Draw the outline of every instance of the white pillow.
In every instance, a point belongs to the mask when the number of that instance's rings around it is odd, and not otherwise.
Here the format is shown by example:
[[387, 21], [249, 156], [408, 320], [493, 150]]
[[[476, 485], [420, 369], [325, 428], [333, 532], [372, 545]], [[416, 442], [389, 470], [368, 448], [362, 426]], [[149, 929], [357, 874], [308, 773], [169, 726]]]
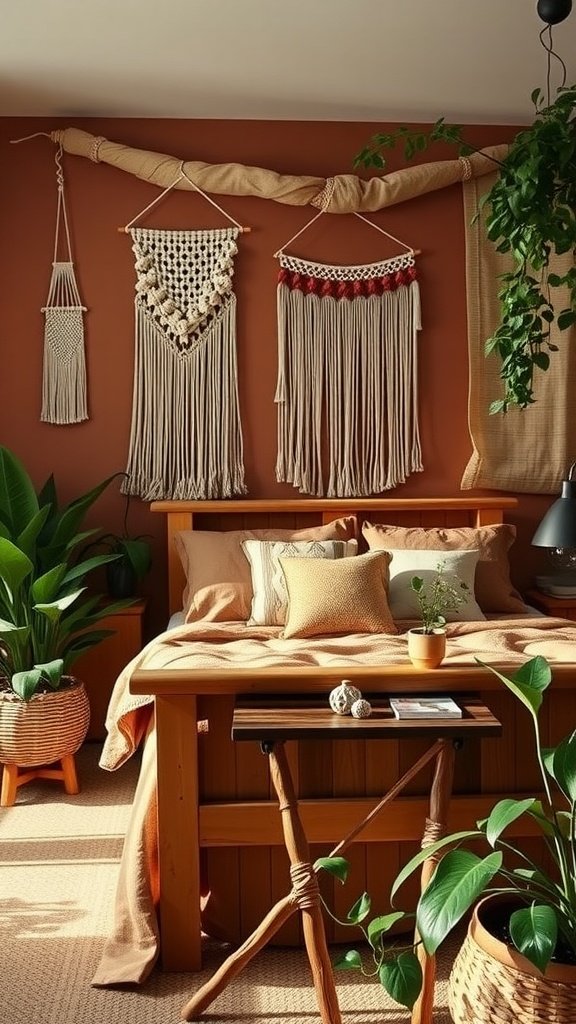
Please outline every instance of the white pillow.
[[289, 540], [271, 541], [246, 540], [242, 542], [243, 550], [250, 563], [253, 594], [248, 625], [285, 625], [288, 601], [285, 577], [278, 559], [290, 557], [336, 559], [357, 554], [358, 543], [355, 539], [351, 541], [331, 540], [322, 541], [316, 540], [294, 541]]
[[409, 585], [414, 575], [422, 577], [425, 585], [435, 576], [439, 563], [443, 563], [445, 577], [467, 584], [466, 599], [457, 610], [443, 613], [447, 621], [467, 621], [484, 620], [485, 616], [475, 599], [474, 592], [475, 571], [479, 556], [479, 550], [453, 551], [426, 549], [388, 549], [392, 557], [389, 568], [390, 581], [389, 586], [389, 604], [394, 619], [420, 619], [420, 610], [417, 598]]

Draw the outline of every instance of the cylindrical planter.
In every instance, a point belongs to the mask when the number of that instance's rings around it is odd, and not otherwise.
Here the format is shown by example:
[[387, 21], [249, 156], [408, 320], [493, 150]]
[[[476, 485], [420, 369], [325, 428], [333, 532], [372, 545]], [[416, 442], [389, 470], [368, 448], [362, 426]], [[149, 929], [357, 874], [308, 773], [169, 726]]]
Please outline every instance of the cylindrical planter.
[[449, 1008], [454, 1024], [574, 1024], [576, 1020], [576, 965], [551, 964], [543, 975], [524, 957], [513, 948], [495, 938], [482, 923], [482, 916], [494, 901], [492, 897], [487, 897], [475, 908], [464, 943], [454, 963], [449, 982]]
[[11, 691], [0, 690], [0, 763], [29, 767], [52, 763], [78, 750], [87, 733], [90, 716], [89, 700], [83, 683], [75, 680], [73, 684], [60, 690], [35, 694], [27, 703]]
[[436, 630], [432, 633], [424, 633], [420, 627], [408, 630], [408, 651], [410, 659], [416, 668], [423, 669], [433, 669], [439, 666], [444, 658], [446, 646], [446, 636], [444, 630]]

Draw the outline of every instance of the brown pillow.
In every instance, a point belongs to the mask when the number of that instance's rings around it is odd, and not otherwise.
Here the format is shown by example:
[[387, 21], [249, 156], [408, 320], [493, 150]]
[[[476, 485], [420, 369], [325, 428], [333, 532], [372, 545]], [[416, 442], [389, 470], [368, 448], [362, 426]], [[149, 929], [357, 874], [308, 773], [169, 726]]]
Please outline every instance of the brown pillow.
[[397, 634], [389, 607], [387, 594], [389, 554], [383, 551], [338, 560], [287, 558], [279, 559], [285, 578], [288, 597], [288, 607], [284, 629], [281, 635], [285, 638], [312, 636], [322, 634], [374, 633]]
[[509, 524], [498, 524], [479, 527], [435, 528], [409, 527], [363, 522], [362, 532], [370, 550], [393, 549], [479, 550], [479, 560], [476, 568], [475, 583], [475, 597], [483, 612], [523, 614], [525, 606], [520, 595], [511, 582], [508, 556], [508, 552], [516, 536], [516, 528]]
[[175, 546], [183, 566], [186, 578], [183, 600], [186, 623], [206, 619], [210, 621], [245, 621], [249, 618], [253, 594], [250, 564], [242, 548], [243, 540], [352, 540], [357, 534], [356, 516], [348, 516], [323, 525], [297, 530], [273, 528], [237, 531], [181, 531], [175, 534]]

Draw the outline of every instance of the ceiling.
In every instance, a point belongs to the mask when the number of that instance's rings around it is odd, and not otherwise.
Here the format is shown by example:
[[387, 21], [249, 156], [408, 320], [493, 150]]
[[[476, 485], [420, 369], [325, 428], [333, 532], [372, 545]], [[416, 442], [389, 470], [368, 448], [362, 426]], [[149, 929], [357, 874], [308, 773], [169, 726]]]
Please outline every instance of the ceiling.
[[[519, 124], [532, 120], [531, 91], [546, 84], [546, 55], [537, 36], [544, 25], [537, 16], [535, 0], [22, 0], [2, 4], [2, 30], [0, 34], [0, 116], [133, 117], [361, 121], [432, 121], [441, 116], [466, 123]], [[567, 85], [576, 82], [576, 7], [568, 19], [554, 29], [554, 45], [567, 65]], [[559, 65], [553, 61], [552, 87], [559, 85]]]

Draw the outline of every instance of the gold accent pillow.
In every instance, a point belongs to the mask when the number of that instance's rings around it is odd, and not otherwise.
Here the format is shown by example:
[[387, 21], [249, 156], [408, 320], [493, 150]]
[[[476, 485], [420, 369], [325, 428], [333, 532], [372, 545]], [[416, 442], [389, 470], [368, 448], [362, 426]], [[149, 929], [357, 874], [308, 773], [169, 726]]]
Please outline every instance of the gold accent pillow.
[[365, 521], [362, 526], [362, 533], [371, 550], [411, 549], [458, 550], [479, 550], [479, 557], [475, 578], [475, 597], [483, 612], [522, 614], [527, 610], [521, 596], [511, 582], [508, 552], [515, 539], [516, 529], [512, 524], [496, 524], [477, 527], [426, 528], [420, 527], [403, 527], [385, 524], [375, 524]]
[[320, 540], [297, 541], [293, 540], [263, 541], [246, 540], [241, 543], [244, 552], [250, 563], [253, 594], [248, 625], [281, 625], [285, 623], [288, 600], [284, 574], [280, 565], [280, 558], [309, 558], [336, 559], [358, 554], [358, 541]]
[[351, 540], [356, 536], [357, 522], [354, 515], [338, 519], [324, 525], [296, 530], [274, 528], [234, 531], [216, 531], [186, 530], [175, 533], [174, 542], [185, 573], [186, 585], [183, 594], [183, 606], [187, 623], [204, 619], [208, 621], [246, 621], [250, 614], [252, 591], [250, 566], [242, 549], [242, 541], [249, 539], [268, 540], [294, 539], [299, 540]]
[[285, 638], [354, 633], [377, 633], [396, 634], [397, 630], [390, 612], [387, 593], [390, 553], [382, 551], [337, 560], [286, 558], [279, 559], [285, 577], [288, 601], [285, 627], [281, 635]]

